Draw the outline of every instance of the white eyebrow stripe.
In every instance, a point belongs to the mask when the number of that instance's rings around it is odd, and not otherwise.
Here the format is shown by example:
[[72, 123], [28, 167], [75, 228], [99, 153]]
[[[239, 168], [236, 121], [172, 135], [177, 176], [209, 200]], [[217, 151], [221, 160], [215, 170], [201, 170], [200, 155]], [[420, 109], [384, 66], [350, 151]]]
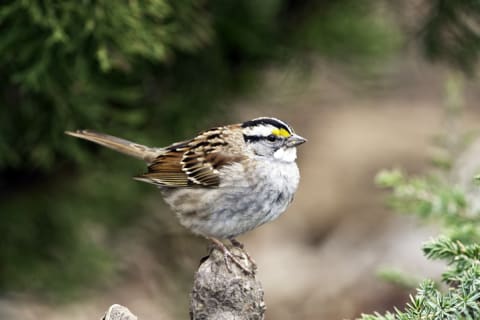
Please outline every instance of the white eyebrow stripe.
[[275, 128], [274, 126], [270, 125], [259, 125], [261, 126], [250, 127], [244, 128], [243, 131], [244, 135], [249, 136], [266, 136], [270, 135]]
[[[258, 122], [262, 123], [266, 125], [271, 125], [275, 127], [281, 128], [283, 125], [284, 129], [285, 129], [290, 132], [293, 132], [292, 128], [286, 123], [283, 121], [277, 118], [269, 117], [261, 117], [245, 122], [248, 123], [252, 123]], [[277, 125], [272, 123], [272, 122], [276, 122], [281, 125], [279, 126]]]

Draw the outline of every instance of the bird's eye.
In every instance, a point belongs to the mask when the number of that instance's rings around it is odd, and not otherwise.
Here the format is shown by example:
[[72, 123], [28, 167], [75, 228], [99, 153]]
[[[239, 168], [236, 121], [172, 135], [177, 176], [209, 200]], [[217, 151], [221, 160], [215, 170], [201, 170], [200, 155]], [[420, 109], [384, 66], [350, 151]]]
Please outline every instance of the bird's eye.
[[271, 134], [267, 136], [267, 140], [270, 142], [272, 142], [276, 141], [276, 136], [273, 134]]

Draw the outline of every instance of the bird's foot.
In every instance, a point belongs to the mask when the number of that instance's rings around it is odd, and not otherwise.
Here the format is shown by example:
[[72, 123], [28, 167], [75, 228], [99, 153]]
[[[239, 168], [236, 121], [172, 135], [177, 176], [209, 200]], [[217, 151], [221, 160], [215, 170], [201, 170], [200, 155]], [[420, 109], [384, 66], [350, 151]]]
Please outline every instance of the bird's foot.
[[243, 244], [234, 238], [229, 238], [230, 241], [233, 246], [238, 248], [242, 250], [251, 264], [254, 271], [257, 269], [257, 265], [256, 262], [249, 254], [244, 248], [244, 244]]
[[[231, 261], [236, 264], [239, 268], [247, 274], [253, 274], [255, 269], [256, 269], [256, 264], [253, 268], [253, 270], [250, 270], [249, 268], [239, 261], [237, 257], [231, 253], [225, 245], [219, 240], [215, 238], [209, 237], [208, 239], [223, 253], [224, 257], [225, 264], [229, 272], [232, 272], [232, 269], [230, 261]], [[248, 254], [244, 254], [248, 257], [249, 258]]]

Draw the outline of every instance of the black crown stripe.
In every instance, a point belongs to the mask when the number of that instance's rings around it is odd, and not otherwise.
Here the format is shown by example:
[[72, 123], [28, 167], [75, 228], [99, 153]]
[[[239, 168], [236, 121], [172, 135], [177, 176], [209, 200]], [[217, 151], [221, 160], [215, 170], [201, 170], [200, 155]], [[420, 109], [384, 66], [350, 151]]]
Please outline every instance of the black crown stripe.
[[278, 120], [271, 118], [257, 118], [259, 119], [255, 119], [247, 121], [242, 124], [242, 128], [250, 127], [254, 127], [260, 125], [271, 125], [277, 128], [282, 129], [282, 128], [286, 130], [290, 133], [292, 133], [291, 129], [283, 123]]

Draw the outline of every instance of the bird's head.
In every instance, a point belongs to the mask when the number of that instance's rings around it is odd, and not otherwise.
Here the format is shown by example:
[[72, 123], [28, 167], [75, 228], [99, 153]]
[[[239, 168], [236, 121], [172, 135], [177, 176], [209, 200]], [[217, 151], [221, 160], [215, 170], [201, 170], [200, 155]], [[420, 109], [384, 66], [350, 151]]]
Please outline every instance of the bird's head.
[[268, 117], [262, 117], [244, 122], [242, 125], [243, 136], [246, 144], [257, 156], [271, 157], [277, 160], [287, 162], [293, 162], [296, 158], [296, 147], [306, 141], [306, 139], [294, 133], [293, 129], [287, 124], [279, 119]]

